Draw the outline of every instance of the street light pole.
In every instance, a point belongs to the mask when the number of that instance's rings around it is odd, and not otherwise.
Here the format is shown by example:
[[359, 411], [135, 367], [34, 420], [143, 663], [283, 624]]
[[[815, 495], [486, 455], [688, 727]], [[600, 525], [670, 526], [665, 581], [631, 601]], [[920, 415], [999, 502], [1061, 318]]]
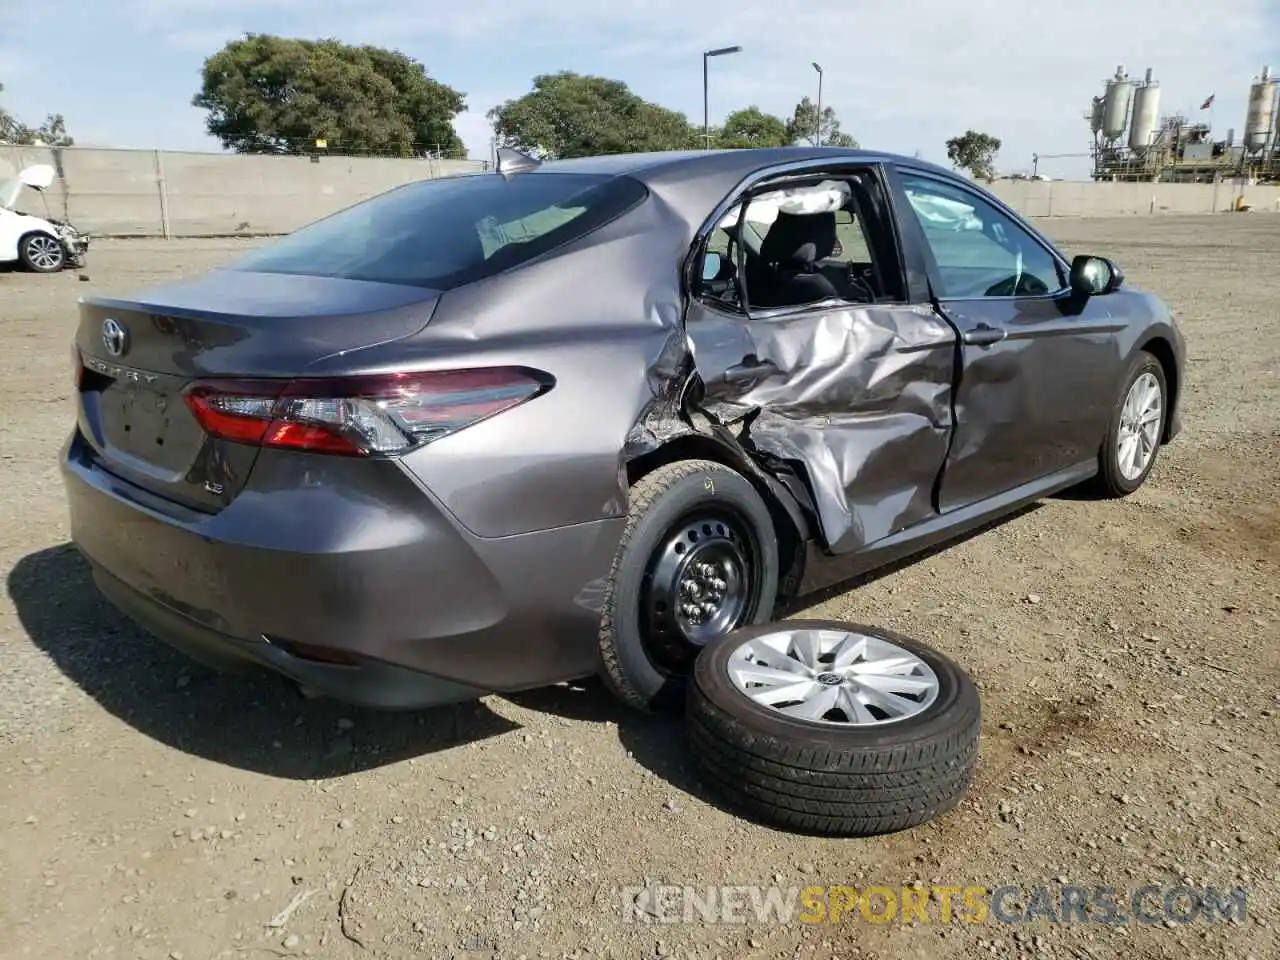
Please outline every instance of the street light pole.
[[704, 51], [703, 58], [703, 83], [704, 105], [704, 136], [706, 148], [711, 149], [711, 138], [709, 130], [708, 68], [708, 62], [711, 57], [733, 54], [741, 51], [741, 46], [733, 46]]
[[812, 62], [812, 66], [818, 72], [818, 89], [817, 112], [815, 136], [816, 145], [820, 147], [822, 144], [822, 92], [823, 70], [821, 66], [816, 62]]
[[704, 118], [704, 144], [706, 149], [710, 149], [709, 119], [708, 80], [708, 71], [709, 53], [704, 52], [702, 65], [703, 69]]

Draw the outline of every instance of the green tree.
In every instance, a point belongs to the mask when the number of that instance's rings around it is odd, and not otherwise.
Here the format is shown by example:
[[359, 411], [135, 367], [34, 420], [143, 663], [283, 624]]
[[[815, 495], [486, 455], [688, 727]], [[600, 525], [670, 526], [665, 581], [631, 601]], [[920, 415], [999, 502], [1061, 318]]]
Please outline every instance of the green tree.
[[[73, 138], [67, 134], [64, 118], [61, 114], [50, 114], [39, 127], [31, 127], [19, 121], [0, 106], [0, 142], [19, 145], [44, 145], [54, 147], [72, 146], [74, 142]], [[0, 83], [0, 93], [5, 89]]]
[[690, 148], [697, 145], [702, 132], [691, 127], [685, 115], [643, 100], [621, 81], [564, 71], [534, 77], [532, 91], [517, 99], [507, 101], [487, 112], [500, 145], [512, 147], [540, 156], [558, 158]]
[[788, 146], [793, 139], [785, 121], [773, 115], [764, 113], [756, 105], [730, 113], [713, 144], [721, 147], [732, 148], [756, 148]]
[[[790, 142], [803, 141], [811, 145], [818, 145], [818, 108], [807, 95], [796, 105], [791, 120], [787, 123]], [[821, 144], [825, 146], [855, 148], [860, 145], [853, 136], [840, 130], [840, 122], [833, 108], [829, 105], [823, 107], [821, 125]]]
[[949, 139], [946, 144], [948, 157], [955, 167], [968, 171], [974, 178], [990, 181], [994, 179], [994, 160], [1003, 143], [1000, 139], [985, 133], [969, 130], [963, 135]]
[[439, 150], [446, 157], [465, 157], [465, 148], [453, 127], [453, 119], [466, 108], [463, 94], [429, 77], [425, 67], [402, 53], [366, 45], [351, 46], [330, 38], [314, 41], [248, 33], [244, 38], [232, 41], [204, 62], [202, 86], [191, 102], [208, 111], [206, 129], [228, 148], [240, 153], [297, 154], [312, 152], [316, 139], [327, 140], [327, 149], [332, 153], [418, 156]]

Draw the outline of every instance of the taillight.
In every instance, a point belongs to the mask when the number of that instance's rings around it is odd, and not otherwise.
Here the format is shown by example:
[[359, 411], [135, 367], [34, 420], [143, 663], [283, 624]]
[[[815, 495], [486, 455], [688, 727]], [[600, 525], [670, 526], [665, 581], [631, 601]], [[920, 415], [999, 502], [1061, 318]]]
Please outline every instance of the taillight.
[[217, 438], [246, 444], [358, 456], [401, 454], [517, 406], [550, 388], [550, 378], [520, 368], [485, 368], [340, 378], [285, 381], [210, 380], [194, 383], [184, 391], [184, 398], [205, 432]]

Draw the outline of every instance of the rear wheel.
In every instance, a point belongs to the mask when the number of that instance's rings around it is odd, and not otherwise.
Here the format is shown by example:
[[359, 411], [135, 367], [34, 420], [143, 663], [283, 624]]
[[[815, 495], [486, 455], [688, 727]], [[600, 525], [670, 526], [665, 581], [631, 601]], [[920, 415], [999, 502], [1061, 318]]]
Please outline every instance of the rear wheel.
[[1099, 473], [1094, 484], [1101, 496], [1113, 498], [1123, 497], [1135, 491], [1145, 482], [1157, 460], [1168, 408], [1166, 379], [1160, 362], [1151, 354], [1142, 351], [1133, 358], [1122, 381], [1123, 385], [1099, 457]]
[[65, 250], [60, 240], [45, 233], [32, 233], [20, 240], [19, 255], [24, 268], [34, 272], [49, 273], [60, 271], [65, 264]]
[[778, 554], [776, 536], [768, 508], [748, 479], [723, 465], [709, 461], [692, 460], [667, 464], [641, 479], [631, 489], [629, 515], [607, 591], [600, 633], [602, 673], [608, 687], [625, 703], [643, 710], [678, 710], [683, 706], [685, 682], [702, 647], [741, 626], [766, 622], [771, 618], [778, 587]]

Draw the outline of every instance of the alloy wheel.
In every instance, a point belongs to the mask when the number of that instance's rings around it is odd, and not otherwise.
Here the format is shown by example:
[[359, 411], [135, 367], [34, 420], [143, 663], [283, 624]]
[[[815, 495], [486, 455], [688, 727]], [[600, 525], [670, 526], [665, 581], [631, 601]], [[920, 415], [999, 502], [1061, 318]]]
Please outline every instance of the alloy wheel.
[[63, 249], [59, 241], [45, 235], [36, 235], [29, 238], [25, 244], [26, 256], [31, 265], [40, 271], [52, 271], [61, 266], [64, 255]]
[[727, 669], [733, 685], [752, 701], [791, 718], [823, 724], [867, 726], [890, 724], [920, 714], [937, 699], [940, 684], [933, 670], [919, 656], [888, 640], [847, 630], [807, 629], [780, 629], [743, 641], [728, 658]]
[[1147, 470], [1158, 448], [1163, 419], [1163, 399], [1161, 387], [1155, 375], [1148, 371], [1136, 378], [1130, 387], [1122, 406], [1116, 445], [1117, 466], [1123, 477], [1130, 481], [1138, 479]]

